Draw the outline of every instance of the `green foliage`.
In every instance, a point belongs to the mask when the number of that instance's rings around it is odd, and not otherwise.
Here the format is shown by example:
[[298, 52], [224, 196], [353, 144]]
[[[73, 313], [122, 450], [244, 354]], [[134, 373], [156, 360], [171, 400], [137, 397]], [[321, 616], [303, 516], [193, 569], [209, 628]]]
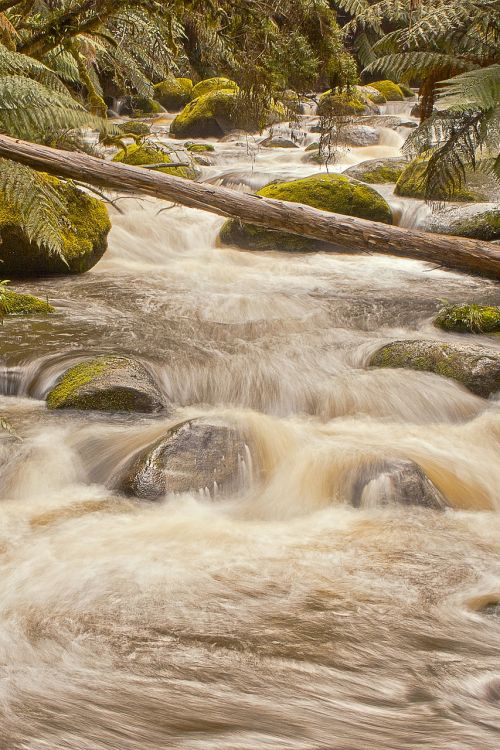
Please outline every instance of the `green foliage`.
[[464, 305], [447, 305], [441, 308], [437, 316], [434, 321], [434, 325], [447, 331], [462, 333], [500, 333], [500, 307], [496, 306], [486, 306], [474, 304], [466, 304]]
[[126, 150], [122, 150], [114, 157], [113, 161], [136, 166], [163, 164], [168, 165], [157, 170], [163, 173], [187, 179], [195, 179], [196, 175], [195, 169], [191, 166], [175, 166], [175, 163], [169, 154], [159, 145], [149, 143], [147, 144], [135, 144], [127, 147]]

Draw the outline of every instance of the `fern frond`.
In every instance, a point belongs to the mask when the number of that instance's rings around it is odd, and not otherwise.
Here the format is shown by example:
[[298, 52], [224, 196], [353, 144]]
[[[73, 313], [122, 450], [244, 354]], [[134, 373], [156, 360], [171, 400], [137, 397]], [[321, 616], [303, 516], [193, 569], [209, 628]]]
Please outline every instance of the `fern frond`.
[[20, 164], [4, 159], [0, 159], [0, 187], [5, 199], [17, 212], [21, 226], [30, 240], [38, 245], [46, 247], [49, 252], [63, 257], [63, 244], [61, 230], [66, 217], [67, 211], [56, 190], [42, 174]]
[[436, 108], [440, 110], [454, 110], [459, 111], [479, 109], [484, 110], [492, 109], [500, 104], [500, 65], [496, 64], [477, 70], [469, 71], [442, 82], [437, 92]]

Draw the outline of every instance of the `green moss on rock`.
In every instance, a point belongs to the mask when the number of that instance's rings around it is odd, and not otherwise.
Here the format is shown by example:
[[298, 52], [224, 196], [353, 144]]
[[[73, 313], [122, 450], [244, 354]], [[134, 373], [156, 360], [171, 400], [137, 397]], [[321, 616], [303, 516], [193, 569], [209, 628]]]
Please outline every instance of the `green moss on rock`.
[[355, 88], [358, 92], [361, 99], [367, 98], [372, 102], [377, 105], [381, 105], [385, 104], [387, 100], [383, 94], [379, 91], [371, 86], [359, 86]]
[[132, 98], [131, 105], [132, 112], [134, 116], [141, 116], [149, 114], [159, 114], [163, 112], [163, 108], [157, 100], [150, 98], [137, 96]]
[[[397, 181], [395, 190], [395, 194], [400, 196], [417, 198], [421, 199], [425, 199], [425, 172], [429, 158], [421, 156], [410, 162]], [[463, 186], [462, 188], [453, 192], [453, 199], [445, 192], [437, 190], [427, 197], [431, 200], [441, 201], [450, 200], [460, 202], [481, 201], [487, 199], [481, 193], [471, 190], [467, 186]]]
[[415, 96], [415, 92], [413, 90], [408, 84], [399, 82], [398, 85], [402, 92], [406, 99], [407, 98], [412, 98]]
[[384, 80], [368, 84], [373, 88], [380, 92], [384, 96], [387, 101], [404, 101], [404, 95], [399, 85], [389, 80]]
[[193, 86], [192, 80], [188, 78], [176, 78], [172, 76], [154, 86], [154, 94], [155, 98], [160, 104], [163, 107], [170, 112], [176, 112], [181, 110], [192, 98]]
[[496, 203], [476, 203], [472, 204], [447, 206], [431, 214], [425, 222], [423, 227], [426, 231], [488, 241], [500, 240], [500, 205]]
[[191, 102], [179, 113], [170, 125], [170, 134], [176, 138], [191, 137], [221, 137], [233, 127], [235, 103], [234, 92], [226, 91], [219, 91], [200, 96]]
[[55, 312], [55, 308], [47, 302], [29, 294], [18, 293], [10, 289], [0, 289], [0, 317], [8, 315], [42, 315]]
[[369, 364], [374, 367], [397, 368], [403, 368], [429, 372], [457, 381], [466, 387], [475, 394], [486, 398], [500, 389], [500, 355], [494, 351], [488, 351], [476, 346], [465, 346], [418, 340], [416, 341], [397, 341], [384, 346], [372, 355]]
[[44, 247], [40, 247], [30, 240], [22, 228], [19, 212], [6, 199], [0, 192], [0, 267], [3, 276], [10, 278], [24, 278], [53, 275], [82, 273], [93, 267], [103, 255], [107, 247], [107, 238], [111, 225], [105, 204], [75, 187], [71, 182], [64, 182], [44, 174], [43, 178], [56, 190], [67, 212], [67, 220], [61, 227], [64, 261], [58, 255], [52, 254]]
[[150, 126], [146, 123], [141, 121], [129, 121], [122, 123], [118, 126], [121, 131], [125, 134], [130, 134], [136, 136], [145, 136], [150, 134], [151, 130]]
[[368, 160], [349, 168], [343, 172], [344, 175], [363, 182], [371, 184], [377, 184], [396, 183], [407, 165], [407, 161], [403, 158], [397, 157], [388, 157], [388, 158]]
[[153, 164], [162, 164], [171, 165], [164, 168], [160, 168], [156, 171], [187, 179], [195, 179], [197, 175], [194, 167], [178, 166], [173, 166], [175, 164], [167, 153], [162, 150], [151, 145], [139, 144], [135, 144], [128, 147], [126, 151], [122, 150], [114, 157], [113, 161], [135, 166], [139, 166]]
[[193, 87], [191, 93], [191, 98], [194, 99], [201, 96], [215, 92], [228, 90], [227, 91], [237, 92], [239, 89], [238, 85], [230, 79], [222, 77], [215, 77], [208, 79], [202, 80]]
[[334, 93], [330, 90], [322, 94], [318, 103], [318, 115], [323, 116], [329, 113], [334, 113], [340, 116], [357, 115], [363, 114], [367, 109], [366, 104], [356, 91], [350, 94], [346, 93]]
[[461, 333], [496, 333], [500, 332], [500, 306], [485, 306], [474, 304], [467, 305], [447, 305], [440, 310], [434, 321], [434, 325], [445, 330]]
[[[287, 182], [274, 182], [259, 190], [257, 194], [263, 197], [303, 204], [327, 211], [378, 221], [388, 224], [392, 224], [392, 214], [389, 205], [376, 191], [366, 185], [336, 174], [322, 174]], [[279, 249], [299, 252], [312, 251], [320, 249], [331, 249], [331, 245], [284, 232], [272, 231], [250, 224], [244, 224], [231, 218], [222, 227], [219, 237], [221, 243], [234, 245], [253, 250], [274, 250]]]
[[47, 395], [47, 405], [49, 409], [66, 409], [95, 410], [111, 412], [142, 412], [147, 413], [157, 411], [162, 408], [162, 400], [160, 392], [148, 371], [139, 363], [126, 357], [106, 356], [82, 362], [69, 369], [59, 380], [57, 384]]
[[199, 153], [214, 152], [215, 150], [214, 145], [206, 143], [202, 144], [203, 143], [198, 143], [186, 142], [184, 145], [187, 150], [193, 153]]

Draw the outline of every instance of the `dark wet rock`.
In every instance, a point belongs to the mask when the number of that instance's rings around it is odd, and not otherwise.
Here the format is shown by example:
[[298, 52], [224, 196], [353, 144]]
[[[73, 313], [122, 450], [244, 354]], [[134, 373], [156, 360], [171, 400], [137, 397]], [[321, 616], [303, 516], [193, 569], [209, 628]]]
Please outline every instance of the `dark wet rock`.
[[429, 232], [453, 235], [488, 241], [500, 239], [500, 203], [474, 203], [469, 204], [449, 206], [435, 212], [428, 217], [422, 228]]
[[438, 490], [418, 464], [409, 459], [398, 459], [379, 460], [369, 464], [358, 472], [352, 491], [352, 502], [355, 507], [368, 508], [390, 506], [415, 506], [437, 510], [444, 510], [448, 505], [442, 493]]
[[422, 103], [418, 102], [413, 105], [413, 106], [409, 114], [413, 117], [420, 118], [421, 114], [421, 104]]
[[407, 160], [400, 157], [387, 157], [389, 158], [374, 159], [368, 160], [349, 168], [343, 172], [344, 175], [363, 182], [374, 184], [395, 183], [399, 178], [404, 169], [407, 164]]
[[281, 136], [276, 136], [272, 137], [269, 137], [260, 142], [259, 145], [266, 148], [286, 148], [290, 149], [294, 148], [298, 148], [297, 144], [291, 140]]
[[500, 390], [500, 353], [477, 346], [444, 343], [436, 341], [410, 340], [390, 343], [384, 346], [372, 355], [369, 364], [374, 367], [403, 368], [430, 372], [459, 382], [476, 395], [486, 398]]
[[110, 412], [127, 412], [150, 413], [158, 411], [164, 407], [162, 396], [152, 376], [143, 364], [131, 358], [111, 355], [99, 357], [81, 362], [64, 373], [56, 385], [47, 395], [47, 405], [49, 409], [67, 409], [94, 410]]
[[226, 494], [237, 490], [241, 484], [243, 463], [247, 449], [244, 438], [235, 427], [224, 423], [205, 419], [194, 419], [175, 426], [163, 437], [150, 446], [134, 459], [120, 483], [119, 488], [124, 494], [150, 500], [161, 498], [167, 493], [202, 492], [212, 495]]

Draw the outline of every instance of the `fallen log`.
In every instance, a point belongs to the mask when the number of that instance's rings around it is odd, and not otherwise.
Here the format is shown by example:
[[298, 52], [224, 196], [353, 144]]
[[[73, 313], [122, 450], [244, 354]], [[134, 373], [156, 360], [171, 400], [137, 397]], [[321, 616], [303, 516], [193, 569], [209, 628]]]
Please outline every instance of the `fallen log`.
[[500, 280], [500, 247], [491, 243], [412, 230], [318, 210], [308, 206], [240, 193], [229, 189], [196, 182], [121, 163], [101, 160], [84, 154], [62, 151], [0, 135], [0, 156], [58, 176], [70, 178], [108, 189], [133, 191], [199, 209], [238, 219], [242, 221], [327, 242], [337, 247], [355, 251], [377, 253], [426, 261], [438, 266]]

